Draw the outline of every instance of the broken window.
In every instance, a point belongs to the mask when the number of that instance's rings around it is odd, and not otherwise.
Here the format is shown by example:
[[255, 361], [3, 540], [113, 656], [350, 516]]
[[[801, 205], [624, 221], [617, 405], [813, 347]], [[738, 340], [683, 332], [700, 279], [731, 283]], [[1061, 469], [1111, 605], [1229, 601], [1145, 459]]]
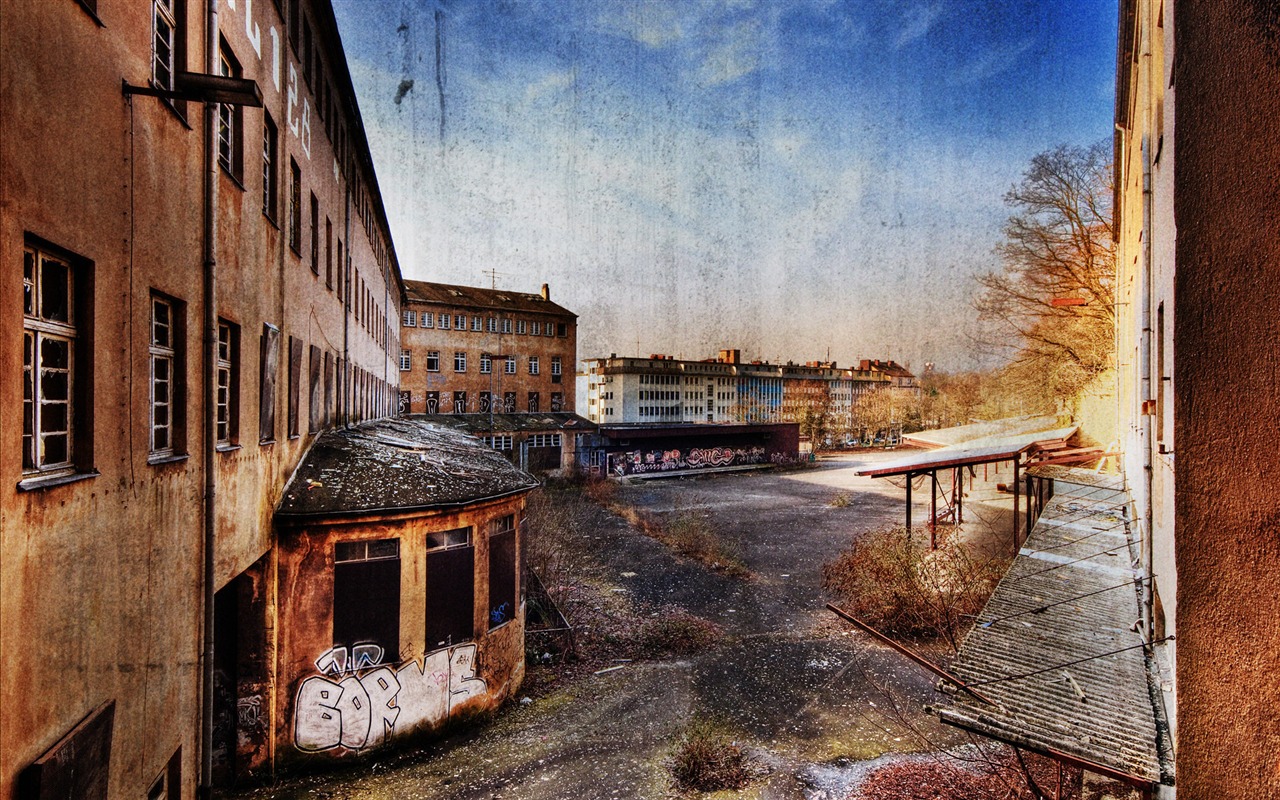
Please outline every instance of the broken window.
[[491, 629], [514, 619], [516, 608], [516, 540], [514, 515], [507, 515], [491, 521], [489, 540], [489, 603], [488, 618]]

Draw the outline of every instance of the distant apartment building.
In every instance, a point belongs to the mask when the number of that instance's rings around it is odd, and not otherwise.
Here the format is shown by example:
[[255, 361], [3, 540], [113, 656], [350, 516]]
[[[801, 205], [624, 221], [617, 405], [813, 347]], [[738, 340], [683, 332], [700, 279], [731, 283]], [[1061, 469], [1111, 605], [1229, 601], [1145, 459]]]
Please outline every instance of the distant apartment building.
[[405, 281], [406, 302], [401, 314], [400, 403], [402, 413], [451, 414], [484, 413], [573, 412], [576, 363], [576, 315], [552, 301], [546, 283], [538, 294], [414, 281]]
[[868, 392], [897, 385], [914, 388], [914, 375], [894, 362], [863, 362], [858, 369], [838, 367], [834, 362], [820, 362], [776, 364], [760, 361], [742, 362], [740, 351], [725, 349], [713, 360], [681, 360], [656, 353], [645, 359], [616, 356], [586, 360], [588, 418], [599, 424], [675, 422], [694, 423], [776, 423], [798, 422], [809, 412], [823, 412], [833, 422], [850, 425], [859, 398]]

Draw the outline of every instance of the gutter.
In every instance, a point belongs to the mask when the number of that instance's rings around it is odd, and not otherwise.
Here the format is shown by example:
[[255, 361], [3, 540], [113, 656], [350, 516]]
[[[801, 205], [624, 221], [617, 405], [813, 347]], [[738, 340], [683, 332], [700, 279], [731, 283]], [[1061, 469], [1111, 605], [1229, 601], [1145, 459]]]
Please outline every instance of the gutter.
[[422, 512], [463, 508], [471, 505], [498, 500], [531, 491], [541, 486], [540, 481], [495, 494], [461, 500], [433, 503], [411, 506], [369, 508], [312, 512], [276, 512], [275, 519], [280, 523], [292, 523], [300, 525], [309, 520], [334, 518], [343, 519], [375, 515], [410, 515]]
[[[216, 453], [217, 273], [216, 250], [216, 203], [218, 182], [215, 125], [220, 105], [210, 102], [204, 108], [204, 125], [203, 272], [204, 380], [203, 470], [205, 479], [203, 510], [203, 631], [201, 691], [200, 776], [196, 796], [202, 800], [210, 800], [212, 796], [213, 732], [214, 714], [214, 649], [215, 559], [217, 470]], [[207, 0], [205, 72], [212, 75], [218, 72], [218, 23], [217, 0]]]

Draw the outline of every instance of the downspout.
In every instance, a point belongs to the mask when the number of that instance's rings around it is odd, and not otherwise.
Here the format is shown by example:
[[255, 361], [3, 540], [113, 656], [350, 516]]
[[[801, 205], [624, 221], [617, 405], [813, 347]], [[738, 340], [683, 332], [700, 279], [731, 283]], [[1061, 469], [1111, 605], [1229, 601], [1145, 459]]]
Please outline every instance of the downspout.
[[344, 199], [344, 235], [346, 246], [343, 255], [339, 279], [343, 292], [343, 365], [339, 378], [340, 390], [342, 398], [342, 415], [341, 423], [343, 427], [350, 427], [352, 415], [351, 381], [349, 377], [353, 371], [350, 364], [349, 333], [352, 303], [351, 296], [350, 268], [352, 243], [351, 236], [351, 161], [343, 165], [348, 169], [345, 176]]
[[[1146, 17], [1143, 21], [1142, 57], [1146, 67], [1144, 130], [1142, 141], [1143, 241], [1142, 258], [1143, 262], [1141, 307], [1142, 321], [1141, 344], [1143, 468], [1144, 494], [1142, 516], [1143, 569], [1148, 580], [1143, 583], [1143, 614], [1148, 641], [1154, 637], [1154, 614], [1153, 603], [1154, 581], [1150, 580], [1153, 570], [1153, 462], [1152, 455], [1153, 441], [1152, 410], [1154, 402], [1151, 373], [1152, 365], [1151, 351], [1152, 343], [1151, 301], [1153, 289], [1152, 282], [1154, 249], [1152, 241], [1152, 158], [1151, 125], [1152, 99], [1154, 95], [1151, 35], [1153, 30], [1152, 8], [1148, 5]], [[1161, 413], [1161, 409], [1155, 409], [1155, 413]]]
[[[219, 111], [218, 103], [206, 102], [204, 112], [203, 270], [204, 384], [203, 469], [205, 478], [203, 512], [203, 623], [200, 774], [197, 796], [202, 800], [212, 798], [212, 768], [214, 701], [214, 632], [216, 501], [216, 359], [217, 355], [216, 202], [218, 181], [215, 126]], [[206, 0], [207, 13], [205, 73], [218, 73], [218, 25], [217, 0]]]

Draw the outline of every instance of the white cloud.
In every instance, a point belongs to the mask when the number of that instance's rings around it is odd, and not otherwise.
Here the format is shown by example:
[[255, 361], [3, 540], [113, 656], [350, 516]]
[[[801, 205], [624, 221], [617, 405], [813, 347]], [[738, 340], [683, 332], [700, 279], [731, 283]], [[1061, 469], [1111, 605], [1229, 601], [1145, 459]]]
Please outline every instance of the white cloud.
[[895, 40], [895, 48], [899, 49], [927, 35], [944, 13], [944, 4], [940, 2], [914, 4], [904, 12], [904, 26]]
[[950, 85], [961, 86], [978, 82], [1002, 73], [1014, 66], [1020, 57], [1032, 48], [1034, 39], [1028, 38], [1005, 46], [991, 48], [966, 64], [960, 65], [949, 74], [947, 80]]

